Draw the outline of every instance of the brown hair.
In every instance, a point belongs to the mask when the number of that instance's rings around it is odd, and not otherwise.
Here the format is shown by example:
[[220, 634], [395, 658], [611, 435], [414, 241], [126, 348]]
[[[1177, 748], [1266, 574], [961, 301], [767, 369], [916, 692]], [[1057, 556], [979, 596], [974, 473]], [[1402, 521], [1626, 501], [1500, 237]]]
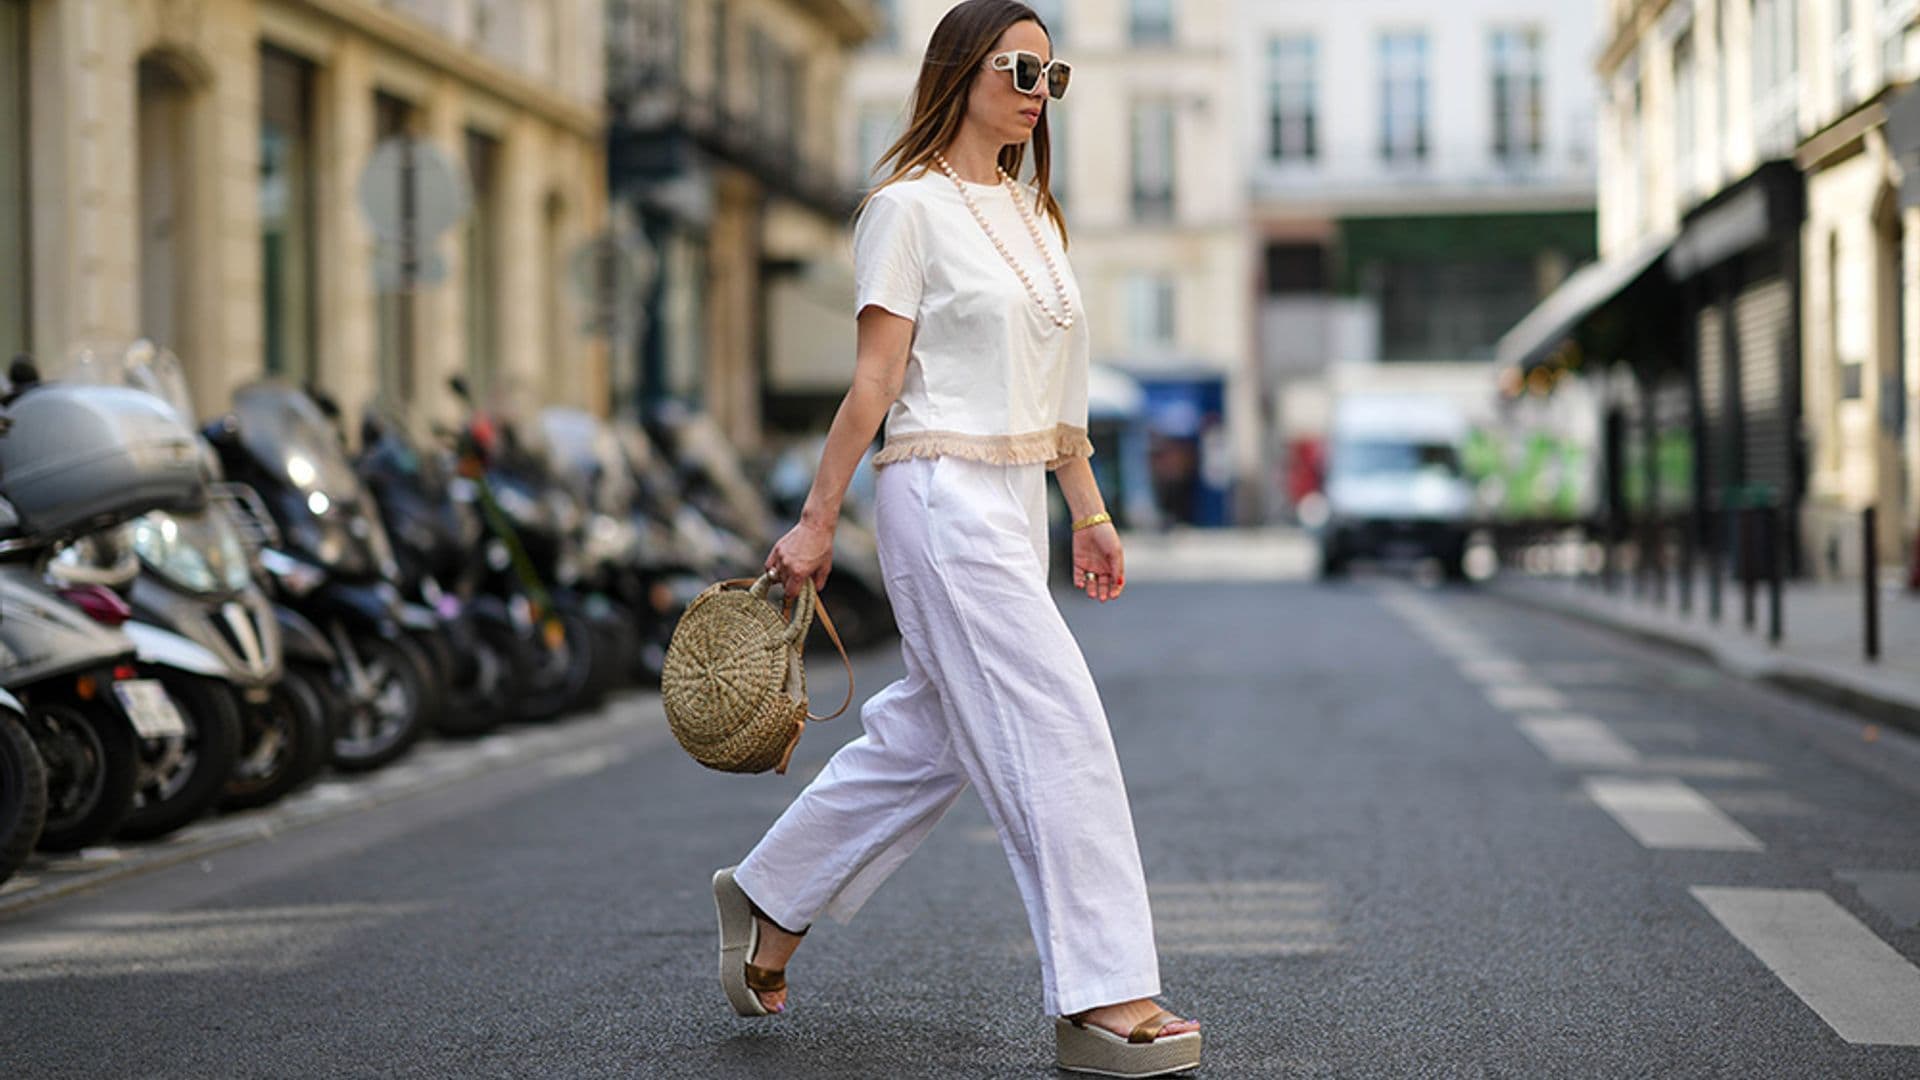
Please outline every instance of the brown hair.
[[[929, 40], [914, 90], [912, 115], [903, 135], [882, 155], [876, 167], [889, 165], [890, 173], [866, 196], [931, 165], [933, 157], [956, 137], [966, 114], [968, 95], [973, 82], [1002, 33], [1018, 22], [1032, 21], [1051, 37], [1044, 22], [1032, 8], [1018, 0], [966, 0], [952, 8], [938, 24]], [[1066, 234], [1064, 216], [1050, 189], [1051, 161], [1048, 121], [1049, 110], [1045, 105], [1031, 135], [1038, 209], [1054, 222], [1064, 243]], [[998, 165], [1017, 179], [1025, 157], [1026, 143], [1005, 145], [998, 154]]]

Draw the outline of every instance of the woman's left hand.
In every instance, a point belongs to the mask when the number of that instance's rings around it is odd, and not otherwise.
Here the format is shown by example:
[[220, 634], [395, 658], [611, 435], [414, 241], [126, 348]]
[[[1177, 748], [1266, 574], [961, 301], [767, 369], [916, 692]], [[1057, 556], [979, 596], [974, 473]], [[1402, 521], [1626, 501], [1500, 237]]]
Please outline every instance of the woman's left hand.
[[1118, 597], [1124, 587], [1124, 560], [1120, 538], [1113, 524], [1105, 522], [1072, 533], [1073, 557], [1073, 584], [1076, 589], [1084, 589], [1087, 595], [1102, 602]]

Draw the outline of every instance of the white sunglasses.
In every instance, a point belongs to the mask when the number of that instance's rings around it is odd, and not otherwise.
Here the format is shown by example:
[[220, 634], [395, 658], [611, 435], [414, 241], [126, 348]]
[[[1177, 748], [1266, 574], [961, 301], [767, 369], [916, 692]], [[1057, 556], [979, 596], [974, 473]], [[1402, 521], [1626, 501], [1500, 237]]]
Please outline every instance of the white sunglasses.
[[989, 65], [992, 70], [1012, 72], [1014, 89], [1021, 94], [1033, 94], [1044, 77], [1049, 96], [1056, 100], [1064, 97], [1070, 80], [1072, 66], [1059, 58], [1044, 62], [1036, 53], [1023, 50], [1010, 50], [990, 56]]

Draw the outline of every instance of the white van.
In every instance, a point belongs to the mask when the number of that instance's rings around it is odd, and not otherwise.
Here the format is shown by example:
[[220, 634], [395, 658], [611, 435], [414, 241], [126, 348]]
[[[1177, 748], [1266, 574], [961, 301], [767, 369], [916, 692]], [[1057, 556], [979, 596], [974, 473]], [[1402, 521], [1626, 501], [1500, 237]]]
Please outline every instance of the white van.
[[1368, 393], [1337, 397], [1328, 429], [1324, 491], [1327, 513], [1316, 529], [1323, 577], [1340, 576], [1357, 557], [1393, 561], [1436, 558], [1449, 579], [1465, 578], [1464, 560], [1474, 509], [1473, 487], [1461, 468], [1461, 453], [1470, 429], [1458, 406], [1446, 397], [1435, 395]]

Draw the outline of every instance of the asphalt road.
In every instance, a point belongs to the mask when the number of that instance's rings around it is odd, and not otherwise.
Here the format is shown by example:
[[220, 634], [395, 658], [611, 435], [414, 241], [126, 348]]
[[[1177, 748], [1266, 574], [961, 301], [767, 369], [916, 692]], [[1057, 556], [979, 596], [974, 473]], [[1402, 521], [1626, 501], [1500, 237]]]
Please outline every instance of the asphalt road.
[[[1206, 1076], [1920, 1076], [1920, 749], [1909, 739], [1599, 632], [1472, 594], [1367, 580], [1333, 588], [1287, 583], [1134, 585], [1116, 605], [1060, 597], [1099, 681], [1124, 763], [1154, 904], [1167, 1004], [1206, 1023]], [[732, 1017], [715, 982], [709, 874], [739, 857], [859, 721], [850, 716], [811, 728], [787, 778], [707, 774], [672, 745], [652, 699], [635, 698], [563, 743], [518, 735], [493, 744], [485, 768], [445, 771], [431, 788], [228, 838], [231, 845], [0, 916], [0, 1076], [396, 1076], [945, 1077], [1050, 1075], [1052, 1049], [1033, 949], [1001, 848], [970, 796], [848, 927], [822, 921], [794, 959], [791, 1011], [756, 1022]], [[859, 658], [862, 697], [899, 673], [890, 647]], [[819, 668], [814, 693], [838, 694], [838, 673]]]

